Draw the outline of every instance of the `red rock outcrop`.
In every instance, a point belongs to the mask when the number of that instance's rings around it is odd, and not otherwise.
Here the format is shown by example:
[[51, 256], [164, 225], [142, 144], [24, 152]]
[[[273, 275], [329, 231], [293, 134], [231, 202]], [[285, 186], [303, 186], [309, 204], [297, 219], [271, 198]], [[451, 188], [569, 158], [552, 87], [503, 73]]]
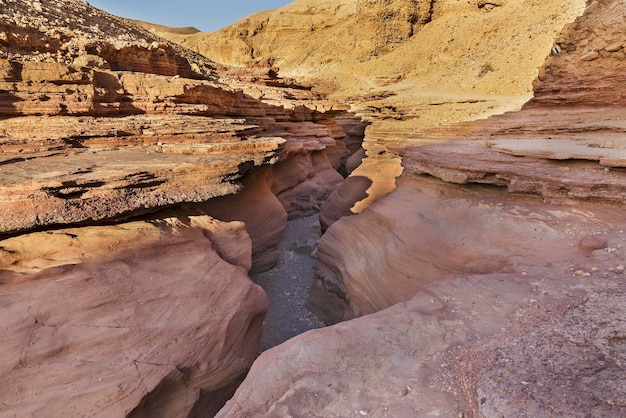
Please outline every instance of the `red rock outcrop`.
[[[481, 270], [488, 273], [512, 269], [520, 273], [527, 263], [548, 263], [579, 257], [577, 241], [589, 233], [600, 234], [608, 227], [623, 222], [621, 215], [626, 189], [626, 177], [621, 168], [626, 166], [622, 141], [626, 127], [622, 121], [625, 108], [619, 106], [620, 88], [615, 89], [615, 107], [598, 106], [595, 99], [582, 103], [580, 94], [571, 103], [564, 92], [562, 107], [545, 100], [546, 90], [539, 82], [536, 97], [521, 111], [426, 133], [422, 141], [431, 144], [408, 147], [401, 151], [405, 178], [398, 181], [398, 187], [390, 196], [355, 219], [343, 219], [323, 237], [319, 252], [323, 287], [345, 288], [352, 313], [339, 315], [335, 320], [376, 311], [407, 299], [427, 282], [435, 281], [452, 272], [474, 274]], [[599, 57], [595, 67], [586, 66], [578, 48], [569, 47], [547, 61], [552, 74], [560, 74], [570, 81], [600, 76], [598, 70], [602, 66], [606, 84], [620, 75], [621, 67], [610, 53]], [[588, 8], [586, 13], [566, 31], [571, 36], [564, 39], [573, 44], [586, 44], [587, 27], [603, 27], [606, 39], [618, 38], [619, 26], [613, 24], [616, 13], [626, 14], [626, 9], [611, 2], [598, 2]], [[342, 237], [363, 234], [365, 224], [376, 230], [370, 239], [347, 243]], [[578, 78], [564, 76], [574, 69], [572, 61], [583, 62], [577, 69]], [[360, 254], [354, 257], [330, 258], [329, 254]], [[370, 250], [379, 253], [381, 247], [389, 249], [377, 258]], [[569, 249], [560, 243], [569, 242], [573, 246]], [[496, 186], [486, 190], [481, 185]], [[438, 179], [429, 181], [424, 175]], [[467, 185], [458, 188], [450, 184]]]
[[555, 42], [552, 55], [541, 71], [535, 83], [535, 96], [528, 105], [563, 104], [564, 98], [571, 105], [618, 106], [622, 107], [626, 105], [626, 94], [624, 90], [624, 79], [626, 71], [626, 45], [623, 38], [623, 33], [619, 28], [622, 17], [626, 14], [625, 5], [621, 2], [606, 2], [601, 0], [588, 2], [583, 16], [567, 28]]
[[[623, 264], [625, 254], [622, 248], [617, 252], [595, 251], [586, 261], [602, 268], [590, 278], [573, 274], [568, 263], [530, 270], [527, 275], [505, 274], [454, 275], [430, 284], [408, 301], [379, 312], [319, 330], [310, 331], [264, 353], [256, 361], [244, 383], [217, 417], [338, 416], [411, 417], [432, 415], [462, 417], [522, 416], [620, 416], [626, 413], [624, 391], [624, 306], [625, 284], [621, 275], [611, 272], [608, 280], [597, 277]], [[624, 242], [624, 234], [614, 231], [607, 239], [612, 249]]]
[[[238, 191], [241, 187], [235, 182], [257, 165], [280, 162], [272, 180], [272, 189], [291, 216], [319, 209], [320, 203], [342, 179], [331, 167], [339, 169], [349, 154], [342, 141], [347, 133], [332, 119], [342, 111], [326, 111], [324, 102], [305, 91], [294, 93], [295, 105], [272, 89], [272, 105], [252, 96], [270, 90], [247, 85], [227, 76], [218, 83], [214, 64], [130, 24], [76, 1], [71, 2], [65, 11], [59, 2], [45, 2], [29, 16], [29, 3], [10, 1], [2, 12], [7, 16], [6, 25], [19, 27], [0, 46], [0, 52], [9, 59], [0, 59], [0, 113], [6, 117], [0, 121], [1, 194], [5, 205], [0, 218], [0, 232], [6, 233], [66, 224], [91, 223], [137, 215], [180, 203], [197, 203]], [[105, 35], [96, 24], [79, 38], [74, 35], [83, 20], [111, 26]], [[52, 55], [44, 51], [51, 33], [60, 36]], [[27, 23], [41, 25], [42, 31], [20, 37]], [[67, 24], [57, 16], [72, 10], [80, 18]], [[128, 54], [121, 61], [129, 68], [115, 64], [110, 56]], [[176, 71], [165, 64], [172, 61], [188, 63]], [[163, 54], [163, 62], [146, 58], [147, 54]], [[46, 131], [40, 130], [41, 116], [45, 116]], [[333, 162], [327, 158], [325, 149], [332, 149]], [[186, 72], [187, 67], [197, 69], [193, 74]], [[143, 63], [134, 64], [129, 55]], [[306, 167], [306, 172], [292, 172]]]
[[[129, 22], [97, 10], [80, 0], [48, 1], [1, 0], [0, 13], [0, 291], [3, 300], [0, 371], [12, 384], [0, 396], [0, 415], [33, 416], [212, 416], [226, 402], [249, 368], [258, 350], [267, 299], [263, 291], [250, 281], [246, 273], [270, 267], [276, 260], [275, 244], [280, 240], [287, 217], [315, 211], [343, 178], [339, 173], [350, 153], [342, 141], [354, 123], [344, 109], [299, 86], [248, 80], [215, 65], [209, 60], [155, 36]], [[228, 225], [206, 215], [231, 221]]]
[[257, 354], [263, 317], [268, 304], [264, 292], [249, 280], [246, 273], [250, 265], [250, 240], [242, 223], [223, 224], [203, 215], [124, 224], [66, 229], [22, 235], [0, 241], [0, 292], [3, 302], [2, 316], [4, 325], [0, 345], [2, 375], [12, 382], [0, 394], [2, 415], [127, 416], [153, 416], [157, 414], [172, 416], [205, 416], [218, 409], [243, 377]]

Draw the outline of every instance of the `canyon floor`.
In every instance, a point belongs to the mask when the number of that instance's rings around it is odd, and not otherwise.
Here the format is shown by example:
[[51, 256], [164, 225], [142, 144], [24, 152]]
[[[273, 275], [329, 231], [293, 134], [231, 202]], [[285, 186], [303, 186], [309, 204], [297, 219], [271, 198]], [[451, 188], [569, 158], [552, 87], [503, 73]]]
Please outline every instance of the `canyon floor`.
[[251, 279], [265, 290], [269, 299], [269, 308], [264, 321], [263, 335], [261, 341], [260, 351], [267, 350], [309, 330], [327, 326], [315, 316], [306, 306], [307, 300], [313, 285], [316, 261], [314, 255], [321, 233], [317, 214], [288, 221], [285, 230], [284, 236], [279, 246], [280, 254], [276, 266], [265, 272], [252, 275]]

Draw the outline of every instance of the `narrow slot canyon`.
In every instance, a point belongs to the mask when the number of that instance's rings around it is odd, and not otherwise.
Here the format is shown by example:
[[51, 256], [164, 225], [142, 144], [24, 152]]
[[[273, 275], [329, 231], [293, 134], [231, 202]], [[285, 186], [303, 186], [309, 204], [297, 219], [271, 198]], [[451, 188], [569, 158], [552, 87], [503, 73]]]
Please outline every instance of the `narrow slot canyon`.
[[462, 418], [530, 416], [626, 417], [626, 122], [626, 2], [610, 0], [298, 0], [283, 8], [261, 12], [212, 34], [115, 17], [80, 0], [0, 0], [0, 374], [7, 383], [0, 393], [0, 417], [55, 416], [109, 418], [455, 417]]
[[269, 307], [264, 322], [263, 334], [261, 339], [260, 352], [267, 350], [309, 330], [327, 326], [316, 315], [307, 308], [307, 302], [314, 280], [316, 260], [315, 254], [320, 236], [320, 227], [317, 214], [287, 221], [284, 236], [278, 247], [279, 253], [277, 264], [269, 270], [261, 273], [252, 274], [251, 279], [265, 290], [269, 299]]

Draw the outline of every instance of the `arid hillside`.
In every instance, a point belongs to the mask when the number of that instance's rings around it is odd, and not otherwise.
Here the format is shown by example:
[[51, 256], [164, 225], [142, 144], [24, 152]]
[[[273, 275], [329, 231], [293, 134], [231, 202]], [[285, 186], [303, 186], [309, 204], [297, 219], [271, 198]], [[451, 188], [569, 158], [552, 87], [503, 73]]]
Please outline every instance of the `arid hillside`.
[[372, 179], [365, 200], [352, 209], [356, 213], [394, 188], [394, 178], [401, 173], [400, 160], [387, 155], [409, 143], [422, 143], [424, 131], [519, 109], [532, 95], [532, 84], [561, 30], [584, 11], [586, 0], [474, 0], [366, 1], [326, 0], [320, 1], [298, 0], [280, 9], [255, 14], [217, 32], [179, 35], [161, 31], [157, 33], [221, 63], [235, 66], [272, 69], [280, 76], [294, 78], [335, 100], [349, 103], [352, 110], [371, 124], [368, 128], [361, 156], [369, 156], [354, 174]]
[[342, 97], [363, 96], [372, 92], [388, 91], [396, 93], [410, 87], [426, 92], [439, 92], [516, 95], [529, 93], [532, 79], [550, 50], [556, 33], [583, 11], [584, 1], [551, 0], [547, 1], [529, 0], [421, 0], [417, 1], [399, 0], [390, 1], [368, 0], [351, 1], [341, 0], [298, 0], [280, 9], [255, 14], [217, 32], [175, 36], [165, 32], [161, 34], [221, 63], [239, 66], [271, 66], [279, 68], [282, 75], [303, 77], [310, 80], [319, 88]]

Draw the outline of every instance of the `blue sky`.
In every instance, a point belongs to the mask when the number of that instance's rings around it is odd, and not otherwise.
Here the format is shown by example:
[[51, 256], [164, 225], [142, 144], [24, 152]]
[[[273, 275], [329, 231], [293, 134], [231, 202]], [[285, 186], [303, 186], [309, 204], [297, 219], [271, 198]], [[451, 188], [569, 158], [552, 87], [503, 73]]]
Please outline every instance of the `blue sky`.
[[255, 12], [263, 10], [279, 8], [294, 1], [291, 0], [149, 0], [88, 0], [89, 4], [95, 7], [119, 16], [146, 21], [153, 23], [176, 27], [193, 26], [203, 31], [211, 31], [219, 29]]

